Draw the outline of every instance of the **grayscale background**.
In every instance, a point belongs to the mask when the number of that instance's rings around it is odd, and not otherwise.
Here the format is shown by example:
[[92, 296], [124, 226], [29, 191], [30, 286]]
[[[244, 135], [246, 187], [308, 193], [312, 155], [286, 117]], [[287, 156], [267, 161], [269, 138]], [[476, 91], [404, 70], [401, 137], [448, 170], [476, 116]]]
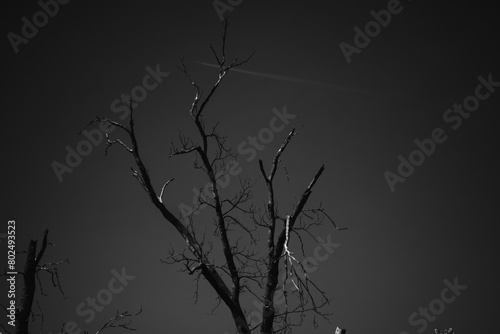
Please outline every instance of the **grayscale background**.
[[[243, 59], [255, 51], [251, 61], [226, 77], [207, 110], [206, 122], [220, 121], [220, 128], [234, 148], [269, 125], [274, 108], [297, 116], [250, 162], [240, 154], [241, 176], [259, 178], [258, 159], [263, 159], [267, 165], [292, 128], [301, 129], [282, 158], [290, 177], [289, 182], [281, 166], [276, 179], [282, 211], [290, 210], [322, 163], [326, 168], [311, 197], [310, 204], [323, 204], [338, 225], [349, 229], [339, 232], [328, 221], [314, 231], [314, 237], [330, 238], [340, 246], [310, 275], [332, 300], [327, 309], [333, 316], [314, 331], [310, 317], [294, 333], [334, 333], [336, 327], [346, 328], [348, 333], [434, 333], [434, 328], [454, 327], [458, 334], [497, 331], [498, 299], [499, 178], [498, 139], [500, 87], [496, 88], [456, 129], [442, 118], [446, 111], [475, 93], [479, 75], [500, 83], [498, 10], [490, 3], [458, 2], [400, 1], [401, 11], [348, 62], [339, 45], [343, 42], [354, 45], [355, 27], [362, 29], [374, 18], [369, 12], [387, 9], [388, 1], [243, 1], [231, 10], [226, 56]], [[209, 44], [220, 47], [222, 23], [211, 1], [70, 1], [15, 52], [7, 34], [21, 34], [23, 16], [30, 20], [41, 8], [37, 2], [23, 0], [2, 3], [2, 213], [0, 229], [0, 269], [7, 264], [7, 220], [16, 219], [16, 250], [25, 250], [30, 239], [41, 239], [45, 227], [53, 244], [43, 257], [47, 261], [71, 260], [58, 269], [66, 300], [51, 284], [49, 275], [41, 275], [47, 297], [37, 295], [44, 316], [43, 333], [59, 333], [62, 323], [74, 321], [82, 332], [95, 333], [117, 310], [144, 311], [132, 321], [138, 333], [235, 333], [233, 322], [224, 304], [212, 315], [207, 314], [216, 305], [215, 294], [206, 282], [201, 282], [199, 302], [194, 305], [192, 277], [180, 272], [181, 266], [161, 264], [170, 244], [183, 248], [183, 241], [173, 227], [164, 221], [131, 174], [132, 157], [119, 147], [112, 147], [104, 157], [105, 144], [94, 145], [90, 154], [59, 180], [53, 168], [54, 161], [65, 165], [68, 146], [74, 149], [85, 137], [78, 132], [97, 115], [118, 119], [110, 104], [142, 83], [148, 66], [170, 73], [135, 109], [136, 126], [144, 157], [157, 189], [172, 176], [176, 180], [166, 188], [164, 199], [177, 215], [179, 204], [192, 202], [193, 189], [206, 183], [200, 173], [192, 169], [192, 157], [168, 158], [170, 141], [177, 138], [178, 129], [192, 135], [195, 130], [188, 113], [194, 94], [193, 88], [177, 68], [183, 55], [189, 71], [206, 92], [218, 76]], [[397, 173], [400, 155], [406, 159], [417, 147], [414, 141], [428, 139], [435, 128], [442, 128], [447, 138], [392, 192], [383, 173]], [[88, 322], [75, 309], [89, 298], [95, 297], [122, 268], [135, 278]], [[441, 297], [445, 282], [456, 280], [467, 288], [424, 326], [410, 324], [409, 317]], [[261, 179], [255, 189], [256, 204], [264, 204], [265, 184]], [[248, 312], [257, 310], [250, 295], [241, 302]], [[4, 278], [0, 284], [0, 301], [6, 305], [7, 286]], [[18, 270], [22, 270], [23, 254], [17, 255]], [[307, 254], [316, 246], [309, 240]], [[31, 329], [39, 334], [39, 321]], [[1, 323], [6, 326], [6, 316], [2, 313]]]

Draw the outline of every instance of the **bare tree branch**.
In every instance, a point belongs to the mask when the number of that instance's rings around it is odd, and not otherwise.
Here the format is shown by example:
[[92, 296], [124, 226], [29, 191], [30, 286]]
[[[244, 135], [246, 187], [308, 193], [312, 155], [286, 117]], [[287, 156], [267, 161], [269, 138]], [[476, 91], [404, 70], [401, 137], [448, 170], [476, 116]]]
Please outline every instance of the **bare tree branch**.
[[[142, 305], [140, 309], [136, 314], [132, 314], [126, 311], [120, 313], [117, 309], [116, 315], [108, 320], [95, 334], [99, 334], [103, 331], [107, 329], [114, 328], [120, 328], [132, 331], [136, 331], [136, 329], [131, 327], [132, 319], [129, 319], [137, 316], [142, 313]], [[88, 332], [84, 332], [84, 334], [88, 334]]]
[[161, 189], [161, 190], [160, 194], [158, 198], [161, 203], [163, 203], [163, 199], [162, 201], [164, 191], [167, 185], [175, 179], [173, 178], [172, 178], [166, 182]]

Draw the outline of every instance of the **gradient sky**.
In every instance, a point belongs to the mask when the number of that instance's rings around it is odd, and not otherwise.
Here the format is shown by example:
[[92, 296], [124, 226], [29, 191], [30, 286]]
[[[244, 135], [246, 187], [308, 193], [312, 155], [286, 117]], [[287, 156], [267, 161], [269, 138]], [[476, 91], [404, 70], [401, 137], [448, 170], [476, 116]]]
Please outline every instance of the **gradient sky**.
[[[498, 303], [498, 198], [499, 180], [498, 137], [500, 86], [456, 129], [442, 119], [445, 112], [475, 92], [480, 76], [500, 82], [497, 11], [484, 3], [458, 2], [448, 5], [422, 1], [401, 1], [401, 10], [348, 64], [338, 44], [354, 44], [355, 28], [374, 20], [369, 11], [387, 9], [388, 1], [247, 1], [233, 8], [228, 34], [227, 57], [242, 59], [256, 51], [252, 61], [227, 76], [206, 112], [207, 123], [218, 121], [233, 148], [268, 126], [275, 108], [297, 115], [258, 155], [267, 165], [289, 130], [301, 128], [282, 157], [291, 178], [288, 182], [281, 167], [277, 179], [280, 207], [288, 211], [321, 165], [327, 166], [310, 199], [311, 207], [321, 202], [338, 224], [349, 229], [339, 232], [327, 222], [312, 233], [342, 245], [310, 275], [330, 298], [331, 325], [320, 320], [320, 328], [313, 331], [310, 317], [294, 333], [333, 333], [337, 325], [351, 333], [433, 333], [433, 329], [454, 326], [458, 334], [497, 330]], [[136, 126], [144, 157], [157, 190], [169, 178], [176, 177], [163, 196], [168, 208], [177, 213], [178, 204], [191, 202], [194, 188], [207, 182], [192, 167], [192, 157], [168, 158], [170, 140], [177, 138], [177, 130], [195, 133], [188, 112], [194, 89], [176, 67], [183, 56], [192, 75], [207, 92], [218, 71], [202, 63], [215, 64], [208, 43], [220, 48], [222, 25], [211, 1], [72, 1], [60, 7], [59, 12], [15, 53], [7, 34], [21, 34], [24, 16], [30, 20], [41, 7], [34, 1], [4, 2], [2, 13], [3, 96], [2, 234], [11, 218], [17, 221], [17, 250], [25, 250], [30, 239], [41, 239], [45, 227], [54, 246], [47, 250], [44, 261], [58, 261], [69, 257], [71, 263], [58, 269], [67, 300], [50, 286], [50, 276], [41, 275], [49, 297], [39, 297], [45, 320], [42, 334], [58, 332], [64, 322], [75, 321], [80, 329], [95, 333], [117, 309], [135, 311], [142, 305], [143, 313], [132, 323], [139, 333], [234, 333], [234, 325], [225, 305], [212, 315], [206, 314], [217, 304], [207, 283], [202, 283], [199, 303], [193, 305], [194, 284], [179, 266], [160, 264], [170, 245], [184, 247], [177, 231], [164, 221], [130, 173], [133, 158], [115, 146], [105, 158], [103, 143], [59, 182], [52, 167], [54, 160], [64, 164], [67, 145], [74, 149], [84, 138], [78, 131], [97, 115], [118, 119], [110, 104], [142, 83], [148, 66], [170, 73], [137, 107]], [[398, 171], [399, 155], [407, 158], [417, 147], [414, 141], [428, 139], [435, 128], [442, 128], [447, 137], [403, 183], [397, 183], [392, 193], [383, 173]], [[108, 286], [113, 274], [123, 268], [135, 278], [88, 324], [75, 307]], [[441, 296], [445, 280], [455, 280], [468, 287], [423, 330], [409, 323], [409, 316]], [[259, 177], [257, 158], [250, 162], [240, 155], [243, 176]], [[262, 203], [265, 186], [261, 179], [255, 189], [256, 202]], [[257, 310], [249, 297], [242, 302], [247, 311]], [[0, 299], [6, 304], [6, 284], [2, 281]], [[305, 253], [311, 254], [316, 245], [309, 240]], [[0, 248], [6, 253], [4, 235]]]

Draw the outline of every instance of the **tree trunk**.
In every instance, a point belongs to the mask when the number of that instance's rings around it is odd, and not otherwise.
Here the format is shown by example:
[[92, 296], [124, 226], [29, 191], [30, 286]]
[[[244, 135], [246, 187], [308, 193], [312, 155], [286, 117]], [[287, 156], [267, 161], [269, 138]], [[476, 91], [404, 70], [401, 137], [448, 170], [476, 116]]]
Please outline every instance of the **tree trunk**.
[[237, 311], [232, 311], [232, 316], [236, 326], [238, 334], [251, 334], [250, 329], [245, 319], [243, 312], [240, 310], [235, 310]]
[[47, 238], [48, 230], [45, 230], [41, 248], [37, 257], [36, 253], [37, 247], [37, 240], [30, 240], [28, 250], [23, 276], [23, 294], [21, 299], [21, 303], [16, 313], [16, 320], [17, 324], [16, 334], [29, 334], [29, 323], [33, 301], [36, 289], [36, 274], [38, 265], [47, 245]]

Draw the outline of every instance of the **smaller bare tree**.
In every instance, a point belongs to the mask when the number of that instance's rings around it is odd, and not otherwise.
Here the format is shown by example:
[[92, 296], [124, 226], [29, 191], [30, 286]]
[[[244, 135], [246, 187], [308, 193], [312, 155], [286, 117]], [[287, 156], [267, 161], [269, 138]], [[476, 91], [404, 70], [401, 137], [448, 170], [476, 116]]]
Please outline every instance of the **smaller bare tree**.
[[[59, 279], [58, 268], [61, 264], [69, 263], [68, 259], [57, 262], [49, 262], [41, 264], [41, 261], [46, 251], [47, 245], [56, 246], [47, 241], [48, 232], [47, 228], [44, 232], [41, 246], [37, 254], [37, 240], [30, 240], [27, 251], [16, 252], [16, 254], [26, 254], [26, 259], [23, 271], [17, 273], [22, 276], [23, 285], [20, 305], [15, 310], [16, 319], [15, 334], [28, 334], [30, 322], [35, 321], [38, 317], [40, 320], [40, 331], [42, 331], [44, 320], [42, 309], [38, 300], [35, 299], [37, 288], [37, 282], [42, 296], [47, 296], [44, 290], [40, 277], [40, 273], [43, 272], [50, 274], [50, 279], [53, 287], [58, 289], [64, 298], [66, 298]], [[33, 307], [34, 301], [38, 309], [38, 313], [33, 312]], [[7, 333], [11, 332], [2, 325], [2, 327]], [[6, 307], [2, 305], [5, 311], [8, 313]], [[2, 276], [7, 276], [5, 272]]]
[[[16, 252], [16, 254], [26, 254], [26, 258], [23, 272], [18, 272], [23, 278], [23, 286], [20, 306], [16, 307], [15, 315], [16, 317], [14, 334], [30, 334], [30, 324], [33, 324], [37, 318], [40, 319], [39, 333], [42, 333], [45, 318], [39, 300], [36, 299], [37, 285], [40, 291], [41, 296], [48, 297], [44, 290], [40, 273], [43, 272], [50, 274], [50, 280], [53, 287], [58, 289], [65, 300], [67, 298], [62, 288], [59, 277], [58, 267], [69, 262], [69, 258], [58, 262], [49, 262], [40, 264], [48, 245], [55, 246], [55, 244], [48, 242], [48, 232], [47, 228], [44, 232], [41, 246], [37, 254], [37, 247], [38, 241], [33, 239], [29, 241], [28, 250]], [[134, 314], [129, 313], [128, 311], [122, 312], [117, 311], [115, 316], [107, 320], [95, 334], [100, 334], [103, 330], [113, 328], [120, 328], [128, 330], [137, 330], [131, 327], [132, 318], [142, 313], [142, 306], [139, 311]], [[60, 333], [65, 334], [65, 323], [63, 323]], [[2, 325], [3, 330], [7, 333], [11, 333], [11, 331]], [[36, 304], [38, 311], [33, 311], [33, 304]], [[9, 313], [5, 306], [1, 305], [7, 314]], [[8, 276], [5, 273], [0, 276]], [[83, 333], [88, 334], [88, 332]]]

